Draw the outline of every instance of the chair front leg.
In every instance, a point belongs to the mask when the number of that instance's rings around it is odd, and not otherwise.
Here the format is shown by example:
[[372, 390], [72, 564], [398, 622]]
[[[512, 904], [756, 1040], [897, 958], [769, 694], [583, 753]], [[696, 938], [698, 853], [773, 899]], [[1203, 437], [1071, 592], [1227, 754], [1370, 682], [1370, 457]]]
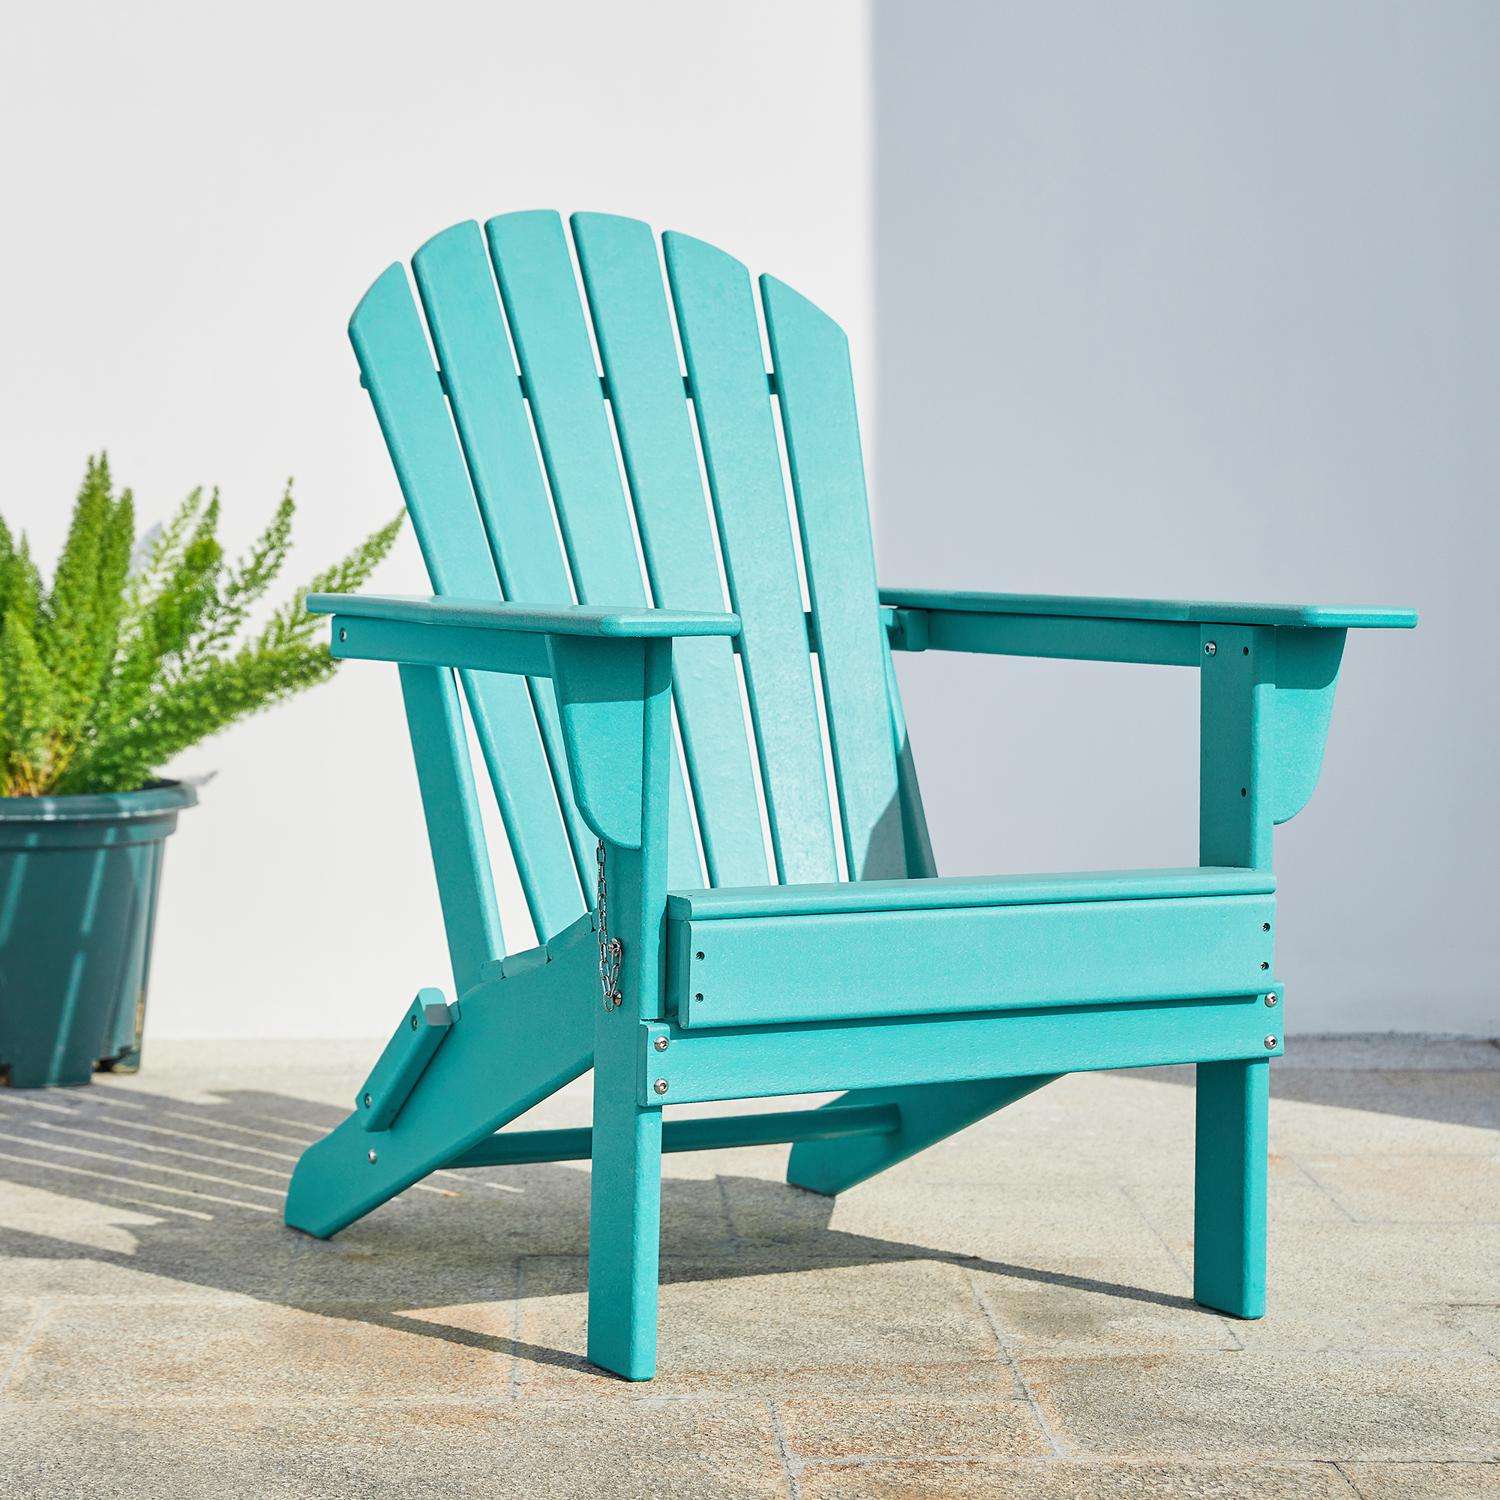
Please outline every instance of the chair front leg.
[[[635, 788], [627, 779], [616, 791], [614, 808], [598, 798], [591, 805], [601, 842], [600, 888], [594, 904], [602, 941], [620, 939], [618, 983], [612, 995], [596, 994], [592, 1168], [589, 1261], [588, 1357], [593, 1363], [633, 1380], [651, 1379], [656, 1367], [662, 1117], [660, 1105], [640, 1103], [641, 1022], [662, 1015], [661, 940], [665, 918], [669, 780], [671, 746], [670, 643], [652, 642], [633, 666], [641, 672], [639, 742], [622, 758], [640, 768]], [[580, 696], [580, 709], [597, 707], [623, 679], [618, 671], [604, 672], [590, 696]], [[633, 792], [640, 798], [633, 820], [620, 804]], [[611, 727], [616, 751], [622, 739], [618, 717]], [[628, 835], [618, 842], [609, 835], [617, 826]], [[588, 725], [583, 717], [570, 731], [576, 733]]]
[[1265, 1309], [1266, 1263], [1269, 1059], [1200, 1063], [1196, 1069], [1194, 1301], [1247, 1320], [1263, 1317]]
[[[588, 1275], [588, 1360], [633, 1381], [652, 1379], [656, 1366], [662, 1111], [636, 1105], [635, 1055], [622, 1048], [599, 1048], [595, 1057]], [[635, 1024], [621, 1017], [618, 1031], [636, 1033]]]
[[659, 940], [665, 902], [660, 873], [662, 839], [647, 838], [641, 851], [600, 845], [607, 860], [607, 897], [596, 904], [602, 944], [620, 938], [618, 991], [609, 999], [596, 993], [592, 1166], [588, 1270], [588, 1359], [632, 1381], [652, 1379], [656, 1363], [662, 1128], [662, 1109], [640, 1104], [641, 1019], [659, 1013]]

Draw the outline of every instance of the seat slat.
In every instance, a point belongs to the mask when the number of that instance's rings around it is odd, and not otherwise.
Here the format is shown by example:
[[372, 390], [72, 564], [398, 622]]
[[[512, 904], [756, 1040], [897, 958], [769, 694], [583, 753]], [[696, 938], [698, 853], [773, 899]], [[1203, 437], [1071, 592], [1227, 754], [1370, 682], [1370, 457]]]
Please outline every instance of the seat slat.
[[[433, 237], [413, 256], [413, 270], [504, 597], [530, 603], [573, 603], [565, 562], [555, 537], [550, 508], [508, 344], [490, 264], [478, 224], [468, 220]], [[580, 881], [586, 890], [593, 875], [593, 839], [573, 801], [552, 683], [529, 678], [529, 690]]]
[[1065, 872], [1029, 875], [969, 876], [808, 885], [793, 888], [755, 887], [674, 893], [668, 896], [668, 916], [674, 920], [705, 920], [1090, 902], [1271, 895], [1276, 891], [1275, 877], [1268, 871], [1236, 867], [1194, 867], [1102, 872]]
[[[654, 237], [645, 223], [611, 215], [577, 214], [570, 220], [611, 401], [653, 596], [658, 606], [709, 609], [724, 608], [715, 541], [709, 522], [685, 392]], [[710, 880], [713, 885], [759, 884], [768, 878], [760, 816], [733, 650], [728, 641], [706, 639], [676, 643], [673, 662], [674, 685], [685, 753]]]
[[[361, 301], [350, 322], [350, 335], [364, 380], [381, 426], [435, 592], [462, 597], [499, 600], [500, 586], [470, 480], [403, 267], [390, 266]], [[525, 679], [464, 672], [460, 674], [481, 750], [486, 760], [533, 923], [543, 940], [567, 928], [585, 906]]]
[[741, 649], [778, 876], [786, 884], [838, 879], [822, 746], [794, 548], [752, 291], [745, 267], [730, 256], [689, 236], [668, 232], [663, 238], [668, 275], [686, 359], [733, 607], [742, 619]]
[[[1133, 1003], [1253, 994], [1269, 977], [1275, 897], [1268, 894], [1006, 904], [668, 922], [668, 1005], [683, 1026], [738, 1026], [1100, 1003]], [[934, 955], [941, 955], [941, 980], [934, 984]]]
[[774, 277], [761, 276], [760, 284], [799, 521], [850, 880], [896, 878], [908, 874], [900, 792], [886, 696], [885, 650], [851, 364], [844, 331], [813, 304]]
[[[607, 413], [560, 216], [550, 210], [507, 214], [487, 221], [486, 232], [502, 300], [528, 390], [534, 422], [579, 602], [628, 606], [647, 602]], [[681, 770], [673, 757], [668, 828], [670, 881], [689, 887], [703, 882]]]

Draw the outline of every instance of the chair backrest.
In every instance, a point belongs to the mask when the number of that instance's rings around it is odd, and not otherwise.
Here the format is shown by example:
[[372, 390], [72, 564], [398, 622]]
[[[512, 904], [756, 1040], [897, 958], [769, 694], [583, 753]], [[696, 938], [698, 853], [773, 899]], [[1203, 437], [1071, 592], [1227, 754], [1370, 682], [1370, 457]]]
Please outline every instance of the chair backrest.
[[[758, 280], [772, 367], [768, 375], [751, 279], [739, 261], [687, 235], [662, 236], [669, 300], [650, 226], [617, 216], [577, 213], [570, 221], [584, 299], [561, 218], [546, 210], [458, 224], [424, 244], [412, 261], [425, 327], [401, 265], [390, 266], [360, 302], [349, 329], [437, 594], [478, 599], [735, 609], [744, 624], [738, 644], [710, 637], [675, 644], [673, 685], [683, 764], [673, 768], [668, 879], [674, 888], [917, 876], [920, 806], [903, 773], [899, 702], [879, 610], [848, 342], [836, 323], [779, 280]], [[586, 909], [593, 843], [571, 799], [549, 682], [466, 674], [464, 688], [539, 938], [551, 937]], [[796, 513], [787, 506], [777, 408]]]

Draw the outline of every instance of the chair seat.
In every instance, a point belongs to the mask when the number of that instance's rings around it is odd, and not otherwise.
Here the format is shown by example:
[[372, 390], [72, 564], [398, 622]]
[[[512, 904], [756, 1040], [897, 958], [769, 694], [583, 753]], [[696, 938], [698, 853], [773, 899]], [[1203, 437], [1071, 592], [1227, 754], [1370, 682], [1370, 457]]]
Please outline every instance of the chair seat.
[[1194, 867], [1122, 871], [885, 880], [799, 885], [730, 887], [674, 892], [668, 899], [668, 918], [697, 920], [1058, 903], [1273, 894], [1275, 889], [1273, 872], [1233, 867]]
[[1126, 872], [853, 882], [842, 884], [731, 888], [676, 892], [668, 900], [668, 1004], [684, 1027], [746, 1026], [955, 1012], [1249, 996], [1266, 984], [1272, 956], [1274, 877], [1267, 871], [1211, 867]]

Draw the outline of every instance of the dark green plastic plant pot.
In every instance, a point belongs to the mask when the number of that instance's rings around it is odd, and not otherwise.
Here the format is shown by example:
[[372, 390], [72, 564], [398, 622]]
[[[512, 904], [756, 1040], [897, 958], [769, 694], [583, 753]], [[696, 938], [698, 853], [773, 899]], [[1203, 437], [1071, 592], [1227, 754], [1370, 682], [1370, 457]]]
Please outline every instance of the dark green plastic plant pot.
[[87, 1084], [96, 1068], [127, 1070], [137, 1067], [164, 843], [182, 809], [197, 803], [194, 787], [166, 781], [133, 793], [0, 799], [0, 1068], [13, 1088]]

